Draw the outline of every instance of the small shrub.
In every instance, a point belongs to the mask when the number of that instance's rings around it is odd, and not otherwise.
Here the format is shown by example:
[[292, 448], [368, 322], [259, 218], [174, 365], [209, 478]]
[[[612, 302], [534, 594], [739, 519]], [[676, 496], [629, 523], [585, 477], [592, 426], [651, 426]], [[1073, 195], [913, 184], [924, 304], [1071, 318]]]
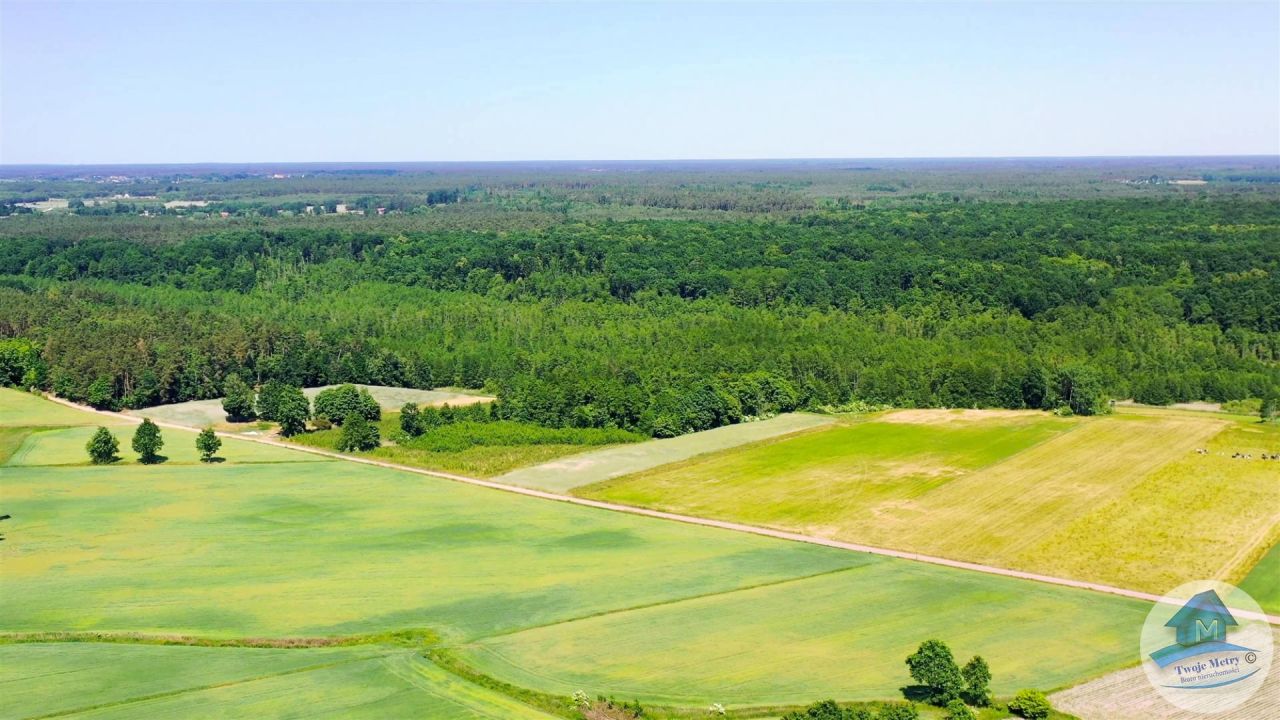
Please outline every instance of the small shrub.
[[1051, 705], [1043, 692], [1032, 689], [1025, 689], [1018, 692], [1008, 705], [1009, 711], [1028, 720], [1036, 720], [1047, 718], [1052, 710]]
[[196, 447], [200, 454], [201, 461], [206, 463], [211, 462], [221, 446], [222, 441], [211, 428], [205, 428], [198, 435], [195, 442]]
[[108, 464], [118, 460], [117, 454], [119, 447], [119, 443], [115, 436], [105, 427], [99, 427], [86, 445], [86, 449], [93, 464]]
[[962, 701], [958, 699], [954, 699], [946, 705], [946, 720], [977, 720], [976, 714]]
[[876, 715], [876, 720], [919, 720], [920, 716], [919, 712], [914, 704], [906, 702], [898, 702], [884, 705]]

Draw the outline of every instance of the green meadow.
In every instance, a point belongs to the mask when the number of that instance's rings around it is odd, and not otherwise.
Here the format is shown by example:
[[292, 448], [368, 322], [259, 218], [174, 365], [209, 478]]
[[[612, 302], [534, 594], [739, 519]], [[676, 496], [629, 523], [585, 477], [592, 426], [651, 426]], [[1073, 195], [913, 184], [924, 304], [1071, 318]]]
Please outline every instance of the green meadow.
[[[0, 505], [11, 515], [0, 550], [0, 687], [20, 689], [0, 702], [0, 718], [66, 713], [74, 717], [212, 717], [228, 711], [241, 716], [532, 718], [541, 715], [428, 661], [417, 649], [377, 645], [308, 649], [160, 646], [85, 642], [2, 644], [21, 633], [74, 632], [199, 636], [229, 642], [239, 638], [320, 638], [420, 628], [439, 634], [438, 649], [494, 678], [536, 691], [609, 693], [680, 705], [806, 703], [828, 696], [851, 700], [895, 698], [908, 679], [901, 661], [920, 640], [941, 636], [961, 654], [981, 653], [991, 661], [1000, 693], [1021, 685], [1064, 686], [1132, 661], [1131, 629], [1141, 623], [1141, 602], [554, 502], [228, 438], [213, 465], [195, 461], [191, 433], [164, 429], [166, 462], [147, 466], [125, 459], [108, 466], [85, 465], [83, 442], [99, 417], [2, 391], [6, 418], [41, 418], [40, 428], [0, 424], [9, 454], [0, 468]], [[1023, 446], [1061, 431], [1051, 424], [1008, 442]], [[126, 448], [132, 425], [112, 426]], [[14, 396], [26, 406], [23, 414], [9, 412]]]

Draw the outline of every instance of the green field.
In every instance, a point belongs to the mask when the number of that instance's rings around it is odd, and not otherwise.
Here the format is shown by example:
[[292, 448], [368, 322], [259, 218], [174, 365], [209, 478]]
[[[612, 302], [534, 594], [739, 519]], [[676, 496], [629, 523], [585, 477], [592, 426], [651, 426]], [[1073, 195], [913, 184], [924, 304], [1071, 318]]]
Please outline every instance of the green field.
[[1249, 593], [1258, 604], [1268, 613], [1280, 615], [1280, 543], [1271, 547], [1268, 551], [1240, 584], [1241, 589]]
[[[499, 694], [457, 679], [413, 652], [403, 649], [368, 647], [299, 650], [157, 646], [86, 643], [0, 645], [0, 687], [4, 687], [0, 718], [26, 718], [54, 715], [73, 718], [179, 717], [184, 718], [264, 717], [287, 718], [387, 718], [396, 717], [533, 720], [549, 717]], [[68, 692], [68, 678], [73, 678], [75, 692]]]
[[[1277, 465], [1256, 459], [1263, 452], [1280, 452], [1280, 429], [1193, 413], [1137, 411], [1095, 419], [1067, 419], [1032, 412], [911, 410], [847, 420], [834, 427], [715, 454], [578, 489], [584, 497], [794, 530], [821, 536], [1163, 593], [1186, 580], [1208, 577], [1239, 580], [1280, 532], [1280, 485], [1275, 484]], [[1230, 508], [1230, 513], [1187, 512], [1187, 506]], [[1254, 460], [1233, 459], [1233, 452], [1252, 452]]]
[[[972, 654], [981, 654], [993, 669], [996, 693], [1011, 693], [1022, 686], [1056, 687], [1135, 662], [1131, 636], [1147, 614], [1148, 604], [1107, 598], [1083, 603], [1077, 591], [938, 567], [867, 556], [859, 567], [812, 578], [544, 627], [483, 640], [460, 650], [464, 660], [504, 681], [563, 694], [583, 687], [653, 701], [688, 705], [715, 702], [752, 703], [801, 703], [814, 698], [873, 699], [894, 697], [909, 680], [902, 662], [922, 640], [945, 638], [963, 662]], [[1089, 628], [1075, 634], [1065, 628]]]
[[512, 470], [498, 477], [500, 481], [509, 484], [557, 492], [564, 492], [576, 487], [646, 470], [711, 452], [718, 451], [826, 425], [834, 421], [832, 417], [805, 413], [788, 413], [764, 420], [731, 425], [672, 438], [650, 440], [641, 443], [585, 452], [553, 461]]
[[[223, 447], [224, 463], [202, 464], [179, 452], [191, 434], [165, 429], [174, 457], [161, 465], [83, 466], [81, 436], [99, 418], [79, 413], [80, 427], [28, 433], [0, 473], [6, 540], [0, 547], [0, 633], [71, 632], [177, 634], [216, 638], [315, 638], [415, 628], [431, 628], [468, 663], [518, 685], [562, 694], [580, 689], [685, 704], [806, 703], [827, 695], [844, 699], [893, 698], [908, 680], [900, 659], [926, 636], [944, 637], [961, 653], [981, 652], [992, 661], [1001, 691], [1020, 684], [1054, 686], [1092, 677], [1132, 658], [1128, 630], [1140, 623], [1141, 602], [553, 502], [231, 439]], [[537, 717], [403, 649], [264, 650], [63, 643], [0, 645], [6, 683], [22, 690], [0, 705], [0, 716], [26, 717], [49, 696], [64, 710], [111, 716], [211, 717], [226, 707], [247, 716]], [[1090, 628], [1087, 638], [1075, 644], [1080, 625]]]

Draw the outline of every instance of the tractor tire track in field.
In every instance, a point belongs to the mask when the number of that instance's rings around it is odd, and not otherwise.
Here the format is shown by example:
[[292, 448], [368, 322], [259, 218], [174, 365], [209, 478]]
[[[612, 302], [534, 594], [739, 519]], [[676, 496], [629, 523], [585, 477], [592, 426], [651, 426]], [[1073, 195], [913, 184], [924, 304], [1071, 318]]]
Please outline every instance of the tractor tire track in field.
[[[842, 541], [728, 521], [718, 520], [588, 499], [448, 473], [355, 456], [286, 442], [265, 437], [249, 437], [233, 433], [217, 432], [219, 436], [271, 445], [340, 460], [453, 481], [526, 496], [598, 509], [751, 534], [778, 539], [938, 565], [953, 568], [1115, 595], [1154, 603], [1164, 600], [1160, 595], [1102, 584], [1076, 580], [957, 560]], [[139, 424], [143, 419], [121, 413], [96, 409], [51, 395], [45, 395], [46, 399], [83, 411]], [[1280, 626], [1280, 616], [1230, 608], [1241, 617], [1265, 621], [1272, 625]], [[155, 422], [159, 427], [196, 432], [201, 429], [165, 422]]]

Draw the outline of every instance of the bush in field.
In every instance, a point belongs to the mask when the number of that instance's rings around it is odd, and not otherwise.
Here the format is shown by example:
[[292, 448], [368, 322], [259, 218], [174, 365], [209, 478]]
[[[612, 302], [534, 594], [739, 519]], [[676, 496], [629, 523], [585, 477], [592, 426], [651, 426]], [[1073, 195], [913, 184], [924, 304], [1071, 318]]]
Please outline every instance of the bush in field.
[[833, 700], [825, 700], [813, 704], [802, 710], [792, 712], [783, 716], [782, 720], [872, 720], [872, 714], [865, 710], [855, 710], [848, 708], [842, 708]]
[[116, 461], [119, 444], [115, 436], [106, 427], [99, 427], [86, 445], [86, 449], [93, 464], [108, 464]]
[[946, 720], [977, 720], [976, 714], [962, 701], [958, 699], [952, 699], [946, 706]]
[[159, 451], [163, 446], [164, 442], [161, 436], [160, 430], [154, 422], [147, 418], [138, 426], [131, 443], [132, 449], [139, 454], [139, 461], [144, 464], [154, 464], [160, 460]]
[[905, 659], [912, 678], [927, 688], [931, 702], [941, 706], [959, 697], [964, 685], [964, 680], [949, 647], [941, 641], [931, 639], [922, 643], [914, 654]]
[[919, 712], [914, 704], [904, 702], [885, 704], [875, 715], [876, 720], [919, 720], [920, 716]]
[[198, 435], [195, 442], [196, 447], [200, 455], [201, 462], [211, 462], [221, 446], [222, 442], [212, 428], [205, 428]]
[[1009, 711], [1021, 717], [1031, 720], [1039, 720], [1048, 717], [1052, 709], [1051, 705], [1043, 692], [1032, 689], [1019, 690], [1008, 706]]
[[255, 399], [253, 389], [236, 374], [231, 374], [226, 378], [223, 388], [224, 397], [222, 401], [222, 407], [229, 421], [238, 422], [252, 420], [255, 415]]
[[410, 402], [404, 404], [401, 409], [399, 420], [400, 429], [409, 437], [416, 437], [422, 434], [425, 430], [423, 419], [418, 407], [415, 403]]
[[348, 384], [339, 386], [321, 391], [315, 398], [315, 416], [326, 419], [334, 425], [341, 425], [349, 415], [356, 412], [372, 423], [381, 419], [381, 408], [367, 390]]
[[380, 443], [380, 437], [377, 427], [373, 425], [358, 411], [353, 411], [344, 419], [340, 435], [337, 445], [337, 449], [344, 452], [355, 452], [371, 450], [378, 447]]

